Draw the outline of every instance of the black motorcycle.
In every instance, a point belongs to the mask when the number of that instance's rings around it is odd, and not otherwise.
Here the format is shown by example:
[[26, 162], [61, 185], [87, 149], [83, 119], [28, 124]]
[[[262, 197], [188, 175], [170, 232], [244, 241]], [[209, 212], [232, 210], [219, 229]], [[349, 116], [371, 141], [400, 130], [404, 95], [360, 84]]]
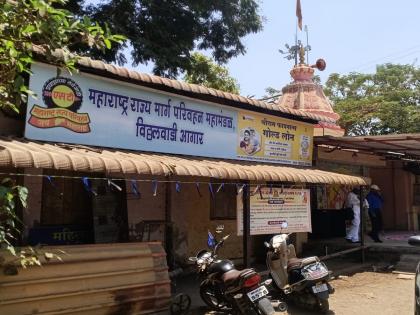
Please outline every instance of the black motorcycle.
[[[275, 311], [271, 303], [266, 296], [269, 293], [264, 282], [262, 285], [260, 275], [252, 269], [236, 270], [232, 261], [224, 259], [218, 259], [217, 254], [218, 250], [228, 238], [229, 234], [217, 241], [210, 231], [208, 234], [208, 244], [210, 251], [206, 250], [202, 250], [194, 257], [189, 258], [190, 262], [195, 262], [199, 274], [203, 280], [200, 285], [200, 295], [203, 300], [212, 310], [226, 312], [232, 314], [243, 314], [252, 315], [256, 314], [267, 315], [273, 315]], [[222, 228], [218, 228], [216, 232], [221, 233]]]

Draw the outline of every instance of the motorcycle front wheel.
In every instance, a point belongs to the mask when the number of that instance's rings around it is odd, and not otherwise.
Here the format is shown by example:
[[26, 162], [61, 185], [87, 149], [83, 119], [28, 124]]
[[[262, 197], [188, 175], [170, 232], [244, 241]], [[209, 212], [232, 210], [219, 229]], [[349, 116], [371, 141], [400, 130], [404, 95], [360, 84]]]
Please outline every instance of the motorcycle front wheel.
[[217, 286], [214, 286], [209, 283], [202, 283], [200, 286], [200, 296], [201, 298], [207, 306], [209, 306], [212, 310], [226, 312], [232, 311], [232, 308], [228, 301], [224, 298], [223, 293]]

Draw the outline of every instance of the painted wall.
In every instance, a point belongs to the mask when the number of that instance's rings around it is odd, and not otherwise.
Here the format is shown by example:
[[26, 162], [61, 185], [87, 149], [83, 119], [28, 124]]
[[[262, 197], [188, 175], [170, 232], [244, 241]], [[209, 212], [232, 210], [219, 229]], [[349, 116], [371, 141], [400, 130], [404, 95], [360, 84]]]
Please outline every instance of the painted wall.
[[370, 174], [373, 184], [377, 184], [381, 189], [385, 200], [383, 212], [384, 229], [395, 230], [409, 230], [409, 217], [412, 210], [413, 199], [412, 186], [413, 174], [403, 170], [400, 162], [388, 162], [385, 168], [370, 168]]
[[337, 150], [331, 151], [331, 149], [320, 147], [316, 147], [316, 159], [322, 161], [326, 161], [346, 164], [363, 166], [380, 167], [386, 167], [386, 162], [383, 158], [371, 154], [355, 153], [347, 151]]
[[[149, 237], [149, 229], [150, 231], [150, 240], [157, 241], [164, 241], [164, 227], [163, 222], [165, 218], [166, 189], [164, 183], [158, 183], [157, 186], [156, 197], [154, 195], [152, 182], [137, 182], [137, 188], [140, 195], [136, 195], [132, 189], [130, 181], [126, 181], [127, 208], [128, 214], [128, 219], [129, 237], [131, 241], [147, 241]], [[163, 178], [151, 178], [138, 176], [130, 178], [145, 180], [163, 180]], [[150, 221], [159, 221], [163, 223], [161, 224], [158, 222], [149, 225]], [[142, 238], [141, 233], [142, 230], [145, 232]]]
[[[236, 220], [210, 220], [210, 194], [207, 184], [200, 184], [200, 197], [195, 184], [183, 184], [179, 193], [175, 191], [175, 184], [171, 184], [171, 191], [172, 219], [174, 223], [174, 245], [176, 254], [179, 258], [183, 257], [193, 256], [200, 250], [207, 248], [207, 230], [214, 232], [217, 225], [222, 224], [225, 226], [224, 234], [230, 234], [230, 238], [226, 242], [224, 246], [219, 252], [221, 257], [238, 258], [242, 258], [242, 237], [238, 237], [236, 231]], [[203, 182], [203, 179], [193, 179], [189, 178], [188, 181], [196, 181]]]
[[25, 122], [22, 120], [18, 118], [13, 118], [5, 116], [3, 112], [0, 111], [0, 135], [12, 136], [16, 136], [20, 137], [23, 136]]

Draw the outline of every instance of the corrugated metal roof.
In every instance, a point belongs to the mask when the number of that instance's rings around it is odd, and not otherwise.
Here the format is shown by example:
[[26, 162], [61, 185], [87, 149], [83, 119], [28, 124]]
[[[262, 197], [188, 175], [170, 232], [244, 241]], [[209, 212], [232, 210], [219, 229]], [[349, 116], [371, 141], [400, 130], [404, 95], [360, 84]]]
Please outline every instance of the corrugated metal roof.
[[38, 168], [64, 170], [94, 172], [109, 174], [168, 176], [188, 176], [235, 180], [247, 180], [257, 182], [263, 182], [267, 181], [280, 182], [353, 185], [369, 185], [370, 179], [307, 168], [300, 168], [288, 167], [279, 165], [195, 157], [178, 156], [146, 152], [125, 151], [64, 144], [52, 144], [16, 138], [0, 137], [0, 166], [22, 168]]
[[[279, 105], [244, 97], [236, 94], [229, 93], [195, 84], [191, 84], [181, 81], [161, 77], [149, 74], [142, 73], [122, 67], [120, 67], [86, 57], [81, 57], [78, 61], [78, 65], [82, 70], [91, 69], [100, 72], [105, 76], [109, 76], [113, 78], [117, 77], [135, 84], [144, 85], [152, 85], [157, 89], [168, 89], [174, 93], [192, 93], [196, 98], [205, 97], [210, 97], [215, 100], [223, 103], [228, 102], [232, 102], [238, 104], [246, 105], [294, 116], [306, 119], [311, 119], [317, 121], [335, 123], [333, 119], [320, 115]], [[42, 56], [43, 52], [41, 47], [37, 46], [33, 50]], [[57, 58], [63, 58], [63, 52], [58, 49], [55, 53]]]
[[396, 159], [420, 160], [420, 134], [411, 133], [413, 134], [396, 134], [372, 136], [349, 136], [339, 137], [327, 136], [315, 137], [314, 140], [317, 145], [321, 145], [331, 147], [343, 149], [356, 150], [363, 152], [367, 152]]

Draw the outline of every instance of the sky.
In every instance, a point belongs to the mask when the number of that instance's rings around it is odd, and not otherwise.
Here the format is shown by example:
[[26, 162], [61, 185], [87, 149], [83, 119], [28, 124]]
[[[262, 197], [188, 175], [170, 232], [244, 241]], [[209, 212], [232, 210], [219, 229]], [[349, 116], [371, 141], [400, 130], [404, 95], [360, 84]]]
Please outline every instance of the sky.
[[[323, 82], [333, 73], [345, 74], [353, 71], [370, 73], [375, 71], [375, 65], [389, 62], [398, 63], [420, 64], [420, 0], [301, 0], [303, 20], [303, 25], [308, 25], [309, 33], [309, 43], [312, 48], [309, 60], [312, 65], [319, 57], [325, 59], [328, 67], [322, 72], [317, 71]], [[256, 34], [251, 34], [244, 38], [244, 42], [247, 48], [247, 53], [233, 59], [226, 65], [233, 77], [237, 79], [240, 86], [240, 95], [262, 97], [267, 87], [272, 87], [279, 89], [291, 81], [289, 72], [294, 62], [287, 60], [277, 51], [284, 48], [285, 43], [293, 44], [296, 26], [296, 0], [260, 0], [260, 13], [265, 19], [263, 31]], [[147, 66], [141, 65], [133, 68], [145, 72], [151, 72], [151, 64]], [[299, 37], [306, 43], [306, 33], [300, 33]]]

